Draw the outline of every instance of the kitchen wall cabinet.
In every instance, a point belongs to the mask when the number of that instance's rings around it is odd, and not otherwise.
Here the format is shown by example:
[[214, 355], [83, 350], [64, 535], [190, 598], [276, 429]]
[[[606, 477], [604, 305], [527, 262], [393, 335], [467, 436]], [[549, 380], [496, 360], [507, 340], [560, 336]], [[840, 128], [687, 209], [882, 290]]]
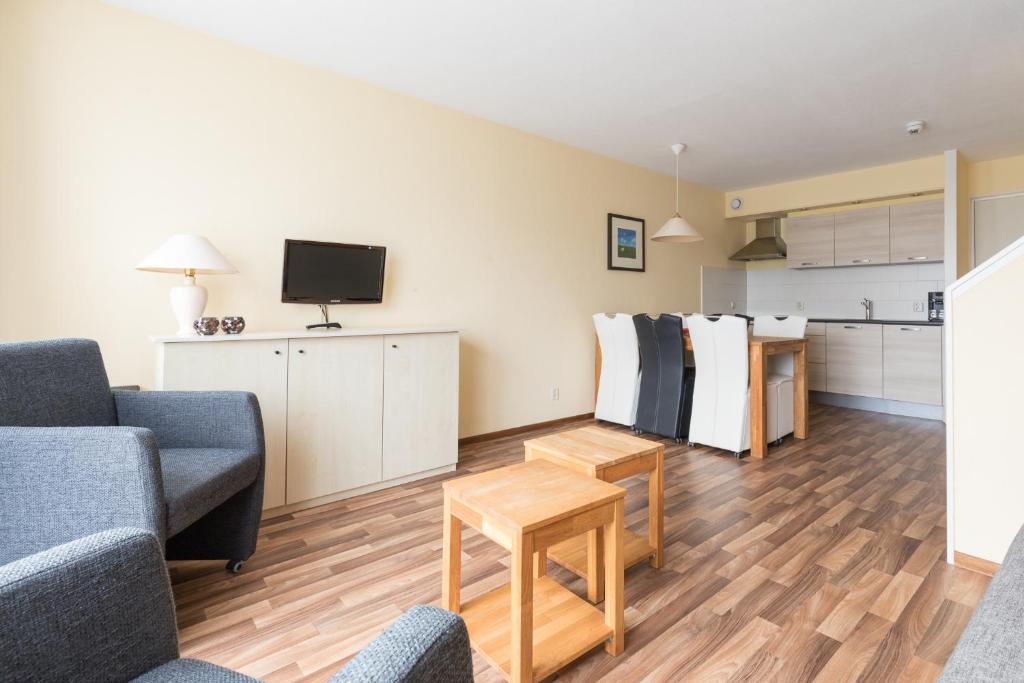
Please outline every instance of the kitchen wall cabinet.
[[889, 206], [881, 206], [835, 213], [835, 258], [834, 262], [836, 266], [885, 264], [890, 262], [890, 239]]
[[890, 242], [890, 262], [895, 263], [944, 261], [944, 200], [929, 201], [894, 205], [890, 206], [889, 232]]
[[157, 337], [157, 389], [198, 390], [241, 390], [256, 393], [263, 417], [266, 443], [265, 508], [299, 509], [454, 469], [458, 459], [458, 332], [441, 328], [406, 328], [389, 330], [356, 330], [279, 333], [244, 333], [237, 337]]
[[785, 240], [787, 244], [787, 266], [791, 268], [825, 267], [835, 265], [834, 241], [835, 237], [835, 214], [819, 214], [818, 215], [802, 216], [787, 218], [785, 226]]
[[883, 335], [884, 361], [884, 399], [938, 405], [942, 405], [942, 328], [937, 326], [885, 325]]
[[883, 325], [864, 323], [827, 323], [827, 392], [879, 398], [883, 397]]

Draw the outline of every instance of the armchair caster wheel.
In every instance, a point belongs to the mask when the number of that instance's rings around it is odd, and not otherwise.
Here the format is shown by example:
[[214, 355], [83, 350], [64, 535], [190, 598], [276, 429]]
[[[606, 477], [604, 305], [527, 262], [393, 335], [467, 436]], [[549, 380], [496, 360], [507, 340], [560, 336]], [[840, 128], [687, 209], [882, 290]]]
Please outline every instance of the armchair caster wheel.
[[675, 438], [674, 441], [677, 444], [682, 444], [683, 442], [682, 438]]
[[743, 452], [741, 451], [736, 451], [735, 453], [734, 451], [734, 456], [738, 459], [742, 459], [743, 457]]
[[695, 447], [695, 442], [689, 441], [688, 440], [687, 445], [690, 449], [691, 448]]
[[229, 560], [226, 565], [226, 570], [234, 574], [238, 574], [240, 573], [245, 562], [244, 560]]

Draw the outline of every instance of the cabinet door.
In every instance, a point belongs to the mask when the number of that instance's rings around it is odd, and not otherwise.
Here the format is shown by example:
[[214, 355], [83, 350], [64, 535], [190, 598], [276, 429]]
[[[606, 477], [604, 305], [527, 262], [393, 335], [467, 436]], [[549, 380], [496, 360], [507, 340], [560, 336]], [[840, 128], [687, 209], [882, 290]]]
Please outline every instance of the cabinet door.
[[379, 336], [289, 339], [287, 503], [291, 504], [351, 489], [381, 481], [382, 463], [383, 338]]
[[884, 398], [893, 400], [942, 405], [942, 349], [941, 326], [886, 325], [884, 332]]
[[458, 390], [459, 372], [458, 335], [451, 333], [394, 335], [384, 337], [384, 389], [383, 478], [387, 480], [456, 463], [458, 455]]
[[891, 263], [944, 261], [944, 205], [942, 199], [909, 204], [894, 205], [890, 206], [890, 249]]
[[834, 214], [821, 214], [815, 215], [786, 218], [784, 237], [787, 245], [787, 267], [792, 268], [834, 266]]
[[163, 344], [162, 381], [157, 382], [160, 389], [206, 391], [229, 390], [254, 392], [259, 402], [265, 431], [266, 460], [263, 509], [279, 507], [285, 504], [287, 398], [288, 374], [287, 340], [282, 340], [248, 341], [189, 342]]
[[827, 329], [827, 388], [828, 392], [881, 398], [883, 394], [883, 350], [882, 325], [874, 324], [857, 324], [829, 323]]
[[868, 265], [885, 264], [890, 262], [889, 235], [889, 206], [883, 206], [843, 212], [835, 214], [835, 266], [854, 265]]
[[826, 370], [826, 364], [822, 363], [817, 363], [807, 362], [808, 389], [814, 391], [827, 391]]

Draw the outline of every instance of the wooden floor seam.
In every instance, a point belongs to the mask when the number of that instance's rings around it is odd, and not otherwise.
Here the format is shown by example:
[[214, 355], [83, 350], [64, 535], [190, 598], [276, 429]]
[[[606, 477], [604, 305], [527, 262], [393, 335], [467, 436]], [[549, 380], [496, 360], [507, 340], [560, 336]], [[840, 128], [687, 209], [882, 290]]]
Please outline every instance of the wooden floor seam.
[[[988, 577], [946, 564], [945, 431], [941, 422], [812, 404], [808, 440], [787, 439], [764, 460], [738, 459], [723, 451], [660, 440], [665, 446], [665, 566], [657, 571], [644, 562], [626, 571], [626, 650], [616, 658], [597, 648], [557, 675], [565, 681], [935, 681], [988, 583]], [[182, 656], [205, 659], [268, 681], [325, 681], [412, 604], [440, 602], [442, 511], [441, 480], [522, 461], [524, 439], [567, 429], [562, 425], [461, 446], [457, 472], [262, 521], [257, 551], [240, 575], [228, 575], [220, 562], [171, 562], [170, 568], [177, 607]], [[464, 602], [508, 582], [508, 554], [468, 527], [462, 535]], [[636, 532], [645, 530], [647, 480], [642, 476], [618, 482], [627, 488], [626, 525]], [[581, 597], [586, 595], [584, 581], [551, 562], [547, 573]], [[486, 682], [504, 679], [474, 654], [475, 680]]]

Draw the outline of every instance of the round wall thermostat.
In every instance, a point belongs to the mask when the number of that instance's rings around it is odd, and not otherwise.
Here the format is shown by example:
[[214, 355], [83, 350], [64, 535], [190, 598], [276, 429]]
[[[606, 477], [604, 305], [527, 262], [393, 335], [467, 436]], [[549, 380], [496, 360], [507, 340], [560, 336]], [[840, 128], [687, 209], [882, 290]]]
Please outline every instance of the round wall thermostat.
[[737, 210], [741, 208], [742, 204], [742, 200], [739, 198], [733, 198], [730, 203], [730, 205], [733, 210]]

